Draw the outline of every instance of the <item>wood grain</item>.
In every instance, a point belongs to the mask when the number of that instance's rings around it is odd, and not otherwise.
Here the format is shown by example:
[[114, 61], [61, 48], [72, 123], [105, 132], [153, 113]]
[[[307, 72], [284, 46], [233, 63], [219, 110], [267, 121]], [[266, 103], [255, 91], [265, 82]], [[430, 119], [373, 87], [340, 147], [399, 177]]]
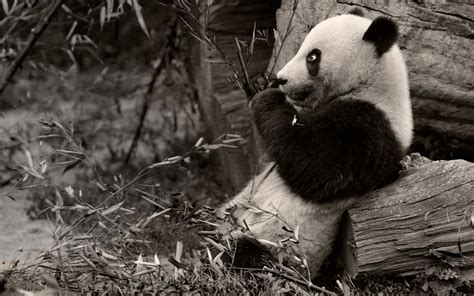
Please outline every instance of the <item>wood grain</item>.
[[373, 192], [349, 210], [352, 226], [356, 260], [359, 273], [378, 274], [415, 274], [424, 270], [426, 266], [434, 266], [446, 263], [460, 269], [474, 269], [474, 229], [472, 223], [474, 211], [474, 164], [463, 160], [443, 161], [424, 162], [418, 167], [405, 170], [398, 181], [382, 189]]

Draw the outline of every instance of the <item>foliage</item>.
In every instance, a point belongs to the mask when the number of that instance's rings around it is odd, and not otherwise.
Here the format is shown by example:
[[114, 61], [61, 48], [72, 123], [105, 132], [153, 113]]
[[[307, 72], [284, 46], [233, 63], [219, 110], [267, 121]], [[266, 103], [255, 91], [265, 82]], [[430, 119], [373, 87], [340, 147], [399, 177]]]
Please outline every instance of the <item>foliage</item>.
[[[113, 177], [112, 183], [106, 183], [97, 170], [97, 165], [76, 141], [73, 129], [53, 119], [41, 122], [47, 131], [43, 139], [62, 138], [61, 146], [57, 148], [51, 146], [52, 153], [38, 163], [27, 155], [22, 177], [16, 186], [24, 186], [46, 181], [49, 167], [45, 165], [55, 154], [65, 170], [77, 170], [70, 164], [78, 161], [90, 169], [90, 185], [99, 189], [93, 193], [74, 186], [63, 186], [50, 183], [54, 195], [47, 198], [48, 207], [45, 211], [53, 227], [54, 244], [49, 250], [24, 263], [15, 260], [4, 277], [7, 289], [23, 288], [22, 278], [28, 277], [30, 284], [41, 290], [92, 293], [107, 291], [111, 293], [129, 294], [134, 292], [181, 293], [201, 291], [205, 293], [258, 293], [265, 290], [270, 294], [288, 292], [305, 293], [303, 288], [289, 281], [284, 281], [267, 273], [235, 273], [225, 268], [221, 258], [223, 253], [213, 255], [210, 250], [223, 248], [221, 244], [209, 238], [201, 241], [197, 235], [190, 235], [189, 227], [205, 236], [215, 231], [216, 221], [213, 210], [209, 207], [193, 206], [182, 196], [157, 196], [155, 190], [155, 181], [152, 177], [152, 171], [185, 164], [195, 154], [221, 148], [234, 148], [233, 143], [242, 140], [236, 135], [226, 135], [209, 144], [204, 144], [201, 138], [188, 153], [181, 156], [170, 157], [146, 167], [130, 180], [126, 181], [120, 176]], [[136, 192], [149, 206], [149, 211], [137, 210], [129, 200]], [[176, 251], [169, 257], [169, 252], [175, 239], [184, 239], [176, 242]], [[91, 200], [86, 194], [92, 194], [96, 195]]]
[[[76, 63], [75, 53], [79, 47], [97, 48], [97, 46], [90, 36], [91, 31], [98, 28], [93, 25], [97, 22], [100, 29], [102, 30], [106, 24], [118, 19], [124, 15], [127, 10], [132, 10], [135, 14], [140, 26], [145, 34], [150, 38], [150, 34], [142, 13], [142, 8], [137, 0], [111, 0], [100, 2], [83, 0], [81, 1], [63, 1], [61, 8], [60, 15], [56, 17], [58, 24], [54, 23], [49, 26], [60, 26], [66, 30], [55, 31], [60, 34], [55, 42], [51, 42], [52, 40], [48, 38], [48, 44], [42, 43], [36, 51], [48, 45], [51, 49], [57, 46], [59, 50], [64, 51], [72, 61], [70, 62]], [[56, 1], [36, 0], [30, 1], [26, 0], [14, 1], [2, 0], [2, 19], [0, 23], [0, 30], [3, 34], [0, 43], [2, 47], [2, 52], [0, 58], [6, 60], [13, 60], [25, 45], [24, 40], [26, 34], [35, 34], [30, 32], [35, 26], [48, 12], [52, 5]]]
[[254, 79], [249, 76], [247, 68], [253, 57], [255, 42], [265, 42], [271, 46], [269, 43], [269, 32], [266, 30], [257, 30], [255, 22], [251, 40], [249, 41], [234, 38], [239, 64], [237, 65], [226, 56], [213, 36], [208, 33], [209, 11], [213, 1], [204, 4], [185, 0], [175, 0], [174, 5], [178, 13], [179, 18], [193, 37], [200, 42], [210, 51], [211, 56], [206, 62], [223, 64], [227, 65], [231, 70], [233, 74], [228, 79], [236, 88], [241, 90], [247, 97], [248, 101], [258, 92], [264, 89], [269, 85], [274, 83], [275, 78], [273, 73], [263, 73]]

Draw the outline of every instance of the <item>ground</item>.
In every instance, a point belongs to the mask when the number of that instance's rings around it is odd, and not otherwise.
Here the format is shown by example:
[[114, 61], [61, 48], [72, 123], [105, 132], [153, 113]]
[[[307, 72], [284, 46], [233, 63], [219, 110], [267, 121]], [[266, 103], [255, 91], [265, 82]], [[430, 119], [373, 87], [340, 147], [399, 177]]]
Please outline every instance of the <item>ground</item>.
[[[152, 99], [136, 149], [130, 161], [124, 167], [123, 160], [139, 124], [138, 119], [142, 108], [144, 87], [151, 77], [151, 71], [145, 67], [145, 71], [125, 72], [116, 69], [104, 78], [100, 69], [83, 72], [45, 71], [33, 78], [24, 73], [8, 91], [6, 97], [15, 104], [4, 109], [0, 117], [1, 152], [0, 157], [1, 204], [0, 211], [0, 256], [1, 270], [12, 268], [10, 264], [19, 258], [27, 259], [52, 246], [52, 233], [58, 225], [58, 216], [47, 210], [52, 204], [63, 203], [67, 206], [77, 204], [67, 193], [65, 187], [84, 192], [84, 199], [92, 204], [100, 202], [100, 190], [90, 181], [91, 169], [87, 164], [61, 165], [56, 164], [72, 160], [53, 152], [55, 148], [72, 149], [64, 139], [39, 138], [48, 134], [47, 127], [39, 122], [43, 120], [59, 122], [68, 131], [74, 130], [73, 137], [94, 164], [104, 184], [114, 183], [116, 178], [130, 179], [145, 167], [169, 157], [186, 153], [199, 139], [202, 129], [196, 107], [189, 97], [188, 89], [178, 84], [182, 81], [176, 72], [170, 71], [158, 78], [157, 89]], [[153, 192], [161, 196], [182, 196], [192, 203], [217, 204], [222, 192], [213, 180], [215, 172], [208, 165], [213, 152], [195, 155], [184, 163], [154, 171], [151, 177], [157, 185]], [[135, 196], [128, 198], [126, 206], [139, 208], [138, 215], [152, 213], [155, 208]], [[29, 167], [39, 172], [45, 167], [42, 179], [31, 176], [19, 187], [17, 181], [28, 175], [24, 169]], [[67, 224], [74, 218], [75, 211], [63, 211], [59, 220]], [[175, 242], [166, 241], [166, 245], [174, 245], [165, 248], [174, 248]], [[59, 202], [57, 198], [59, 192], [65, 198]], [[186, 241], [186, 234], [180, 237]]]
[[34, 256], [38, 253], [47, 249], [52, 245], [51, 227], [47, 221], [42, 219], [38, 220], [33, 220], [27, 215], [27, 211], [32, 202], [25, 196], [18, 195], [14, 201], [6, 197], [2, 197], [0, 212], [0, 229], [2, 229], [2, 233], [0, 237], [0, 271], [8, 269], [12, 260], [17, 258], [18, 256], [26, 260], [30, 257]]

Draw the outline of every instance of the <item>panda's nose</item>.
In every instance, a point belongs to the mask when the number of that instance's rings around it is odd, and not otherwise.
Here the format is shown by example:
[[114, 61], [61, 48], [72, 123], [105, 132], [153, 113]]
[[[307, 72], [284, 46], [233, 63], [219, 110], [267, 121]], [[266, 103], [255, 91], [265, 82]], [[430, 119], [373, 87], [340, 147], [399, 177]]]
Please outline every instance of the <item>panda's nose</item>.
[[286, 79], [276, 78], [278, 79], [276, 81], [278, 85], [284, 85], [289, 81]]

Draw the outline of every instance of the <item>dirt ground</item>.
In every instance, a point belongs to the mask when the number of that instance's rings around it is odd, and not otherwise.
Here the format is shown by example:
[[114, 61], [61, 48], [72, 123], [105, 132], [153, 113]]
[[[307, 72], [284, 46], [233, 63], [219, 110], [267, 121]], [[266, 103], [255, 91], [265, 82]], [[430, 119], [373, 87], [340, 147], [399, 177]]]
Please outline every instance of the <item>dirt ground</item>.
[[8, 268], [13, 259], [21, 258], [26, 259], [36, 255], [40, 251], [44, 250], [51, 246], [52, 242], [50, 226], [47, 220], [32, 220], [27, 216], [26, 211], [30, 201], [27, 200], [25, 196], [16, 195], [14, 200], [4, 196], [2, 198], [0, 209], [0, 271]]
[[[0, 149], [0, 182], [14, 178], [24, 174], [20, 166], [28, 166], [25, 151], [31, 152], [34, 167], [39, 168], [39, 163], [46, 159], [48, 163], [47, 181], [30, 178], [28, 181], [38, 185], [50, 182], [61, 189], [67, 186], [80, 187], [85, 184], [78, 184], [72, 171], [64, 174], [64, 166], [53, 166], [54, 161], [49, 158], [50, 146], [46, 144], [42, 146], [36, 137], [44, 132], [38, 121], [52, 116], [63, 124], [74, 123], [77, 138], [86, 139], [89, 146], [87, 153], [103, 167], [113, 171], [113, 157], [109, 155], [109, 147], [126, 152], [135, 129], [141, 100], [140, 94], [115, 88], [116, 83], [106, 82], [85, 90], [87, 85], [92, 85], [98, 73], [93, 72], [60, 79], [50, 74], [43, 83], [19, 79], [25, 86], [25, 90], [18, 86], [14, 90], [24, 94], [28, 90], [36, 96], [24, 104], [19, 103], [17, 108], [4, 111], [0, 110]], [[27, 209], [32, 203], [31, 197], [41, 196], [42, 186], [29, 190], [12, 192], [13, 200], [4, 194], [13, 185], [12, 182], [0, 189], [0, 271], [7, 269], [12, 261], [18, 257], [25, 260], [50, 247], [53, 241], [51, 228], [47, 220], [31, 220], [27, 214]], [[183, 99], [183, 103], [186, 107], [174, 107], [176, 90], [161, 90], [161, 99], [152, 103], [142, 137], [151, 140], [138, 143], [135, 161], [147, 165], [154, 161], [186, 151], [196, 142], [197, 138], [193, 121], [198, 122], [197, 114], [192, 114], [193, 118], [189, 119], [189, 111], [184, 112], [182, 108], [188, 108], [189, 102]], [[125, 78], [129, 85], [139, 85], [147, 75], [117, 74], [117, 84], [122, 85]], [[184, 190], [180, 178], [189, 177], [184, 172], [175, 176], [177, 191]], [[39, 200], [34, 200], [37, 210], [41, 212], [44, 208]], [[206, 197], [205, 191], [201, 189], [200, 196]], [[167, 184], [160, 184], [167, 188]]]

